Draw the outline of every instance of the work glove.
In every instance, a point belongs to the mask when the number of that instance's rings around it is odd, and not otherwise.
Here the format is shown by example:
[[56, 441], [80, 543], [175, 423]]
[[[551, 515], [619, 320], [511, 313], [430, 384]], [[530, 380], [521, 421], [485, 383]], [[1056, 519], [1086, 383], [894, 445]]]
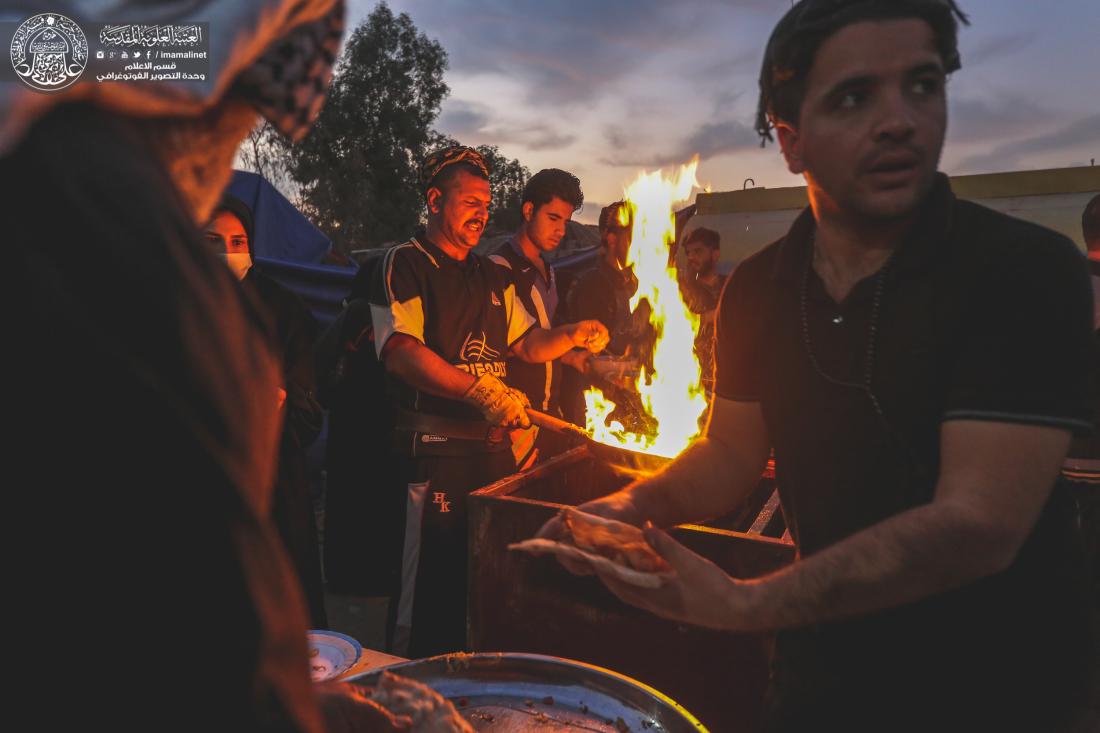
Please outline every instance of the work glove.
[[500, 379], [490, 374], [482, 374], [463, 396], [464, 400], [478, 408], [491, 425], [506, 428], [527, 428], [531, 424], [526, 411], [530, 404], [524, 394], [505, 385]]

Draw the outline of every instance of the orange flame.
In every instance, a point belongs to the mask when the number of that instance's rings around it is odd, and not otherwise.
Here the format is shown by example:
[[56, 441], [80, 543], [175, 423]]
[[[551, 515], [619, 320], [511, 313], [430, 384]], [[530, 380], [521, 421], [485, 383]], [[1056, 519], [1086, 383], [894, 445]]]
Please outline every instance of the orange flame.
[[628, 432], [619, 421], [606, 422], [615, 406], [597, 387], [586, 391], [586, 428], [593, 439], [610, 445], [659, 456], [672, 457], [684, 450], [698, 435], [700, 417], [708, 404], [701, 383], [701, 370], [694, 351], [694, 342], [700, 319], [688, 310], [681, 297], [675, 271], [669, 263], [669, 246], [675, 236], [675, 203], [686, 201], [697, 184], [696, 177], [698, 162], [697, 157], [671, 176], [664, 176], [660, 171], [644, 172], [626, 190], [624, 197], [632, 211], [620, 210], [620, 221], [625, 225], [633, 221], [631, 244], [627, 264], [632, 265], [640, 286], [629, 304], [634, 312], [643, 298], [651, 306], [650, 322], [657, 332], [652, 375], [639, 375], [636, 384], [643, 406], [657, 424], [656, 434], [646, 435]]

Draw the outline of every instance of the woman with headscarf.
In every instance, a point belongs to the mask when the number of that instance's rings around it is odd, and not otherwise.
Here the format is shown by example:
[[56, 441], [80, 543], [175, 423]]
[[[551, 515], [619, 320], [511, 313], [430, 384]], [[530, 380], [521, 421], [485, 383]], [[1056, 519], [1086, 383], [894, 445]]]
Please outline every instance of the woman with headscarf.
[[318, 539], [309, 480], [307, 476], [305, 451], [317, 438], [323, 426], [322, 408], [317, 401], [312, 351], [317, 329], [313, 317], [299, 297], [253, 266], [254, 226], [251, 208], [239, 198], [226, 194], [205, 227], [205, 237], [213, 252], [225, 260], [229, 268], [249, 293], [257, 296], [273, 328], [274, 348], [282, 366], [283, 384], [278, 395], [283, 421], [272, 509], [272, 517], [301, 582], [308, 608], [311, 628], [327, 628]]

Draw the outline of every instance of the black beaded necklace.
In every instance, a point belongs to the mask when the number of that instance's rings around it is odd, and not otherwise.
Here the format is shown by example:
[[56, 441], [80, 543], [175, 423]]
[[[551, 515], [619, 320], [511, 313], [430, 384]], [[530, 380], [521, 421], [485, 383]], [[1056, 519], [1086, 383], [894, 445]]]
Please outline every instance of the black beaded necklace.
[[888, 434], [907, 456], [915, 472], [920, 476], [929, 475], [923, 463], [905, 439], [893, 429], [873, 388], [874, 366], [882, 301], [886, 281], [894, 261], [896, 248], [875, 276], [875, 284], [865, 350], [865, 361], [862, 381], [857, 382], [839, 379], [826, 372], [818, 360], [810, 333], [807, 307], [809, 284], [813, 269], [813, 262], [817, 235], [810, 233], [810, 251], [803, 276], [800, 292], [800, 318], [804, 348], [814, 372], [828, 383], [838, 386], [857, 390], [866, 395], [880, 421]]
[[876, 412], [881, 418], [885, 419], [880, 402], [872, 389], [880, 310], [886, 275], [893, 260], [893, 254], [875, 275], [875, 286], [865, 348], [865, 359], [863, 379], [858, 382], [839, 379], [827, 373], [821, 365], [817, 357], [810, 334], [807, 303], [809, 284], [813, 269], [814, 253], [816, 249], [816, 237], [811, 233], [810, 242], [810, 253], [803, 276], [800, 294], [800, 314], [803, 343], [814, 373], [833, 385], [860, 390], [868, 397]]

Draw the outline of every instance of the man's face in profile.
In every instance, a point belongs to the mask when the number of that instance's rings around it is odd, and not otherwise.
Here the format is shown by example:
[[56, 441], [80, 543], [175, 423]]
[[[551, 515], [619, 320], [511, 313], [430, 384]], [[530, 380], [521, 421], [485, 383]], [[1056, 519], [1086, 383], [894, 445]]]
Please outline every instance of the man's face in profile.
[[623, 212], [620, 208], [610, 216], [601, 232], [601, 244], [611, 252], [620, 267], [625, 267], [631, 242], [632, 232], [630, 225], [621, 221]]
[[566, 224], [571, 220], [574, 209], [573, 205], [555, 195], [550, 201], [537, 207], [531, 202], [524, 204], [525, 229], [528, 237], [541, 252], [551, 252], [558, 247], [566, 232]]

